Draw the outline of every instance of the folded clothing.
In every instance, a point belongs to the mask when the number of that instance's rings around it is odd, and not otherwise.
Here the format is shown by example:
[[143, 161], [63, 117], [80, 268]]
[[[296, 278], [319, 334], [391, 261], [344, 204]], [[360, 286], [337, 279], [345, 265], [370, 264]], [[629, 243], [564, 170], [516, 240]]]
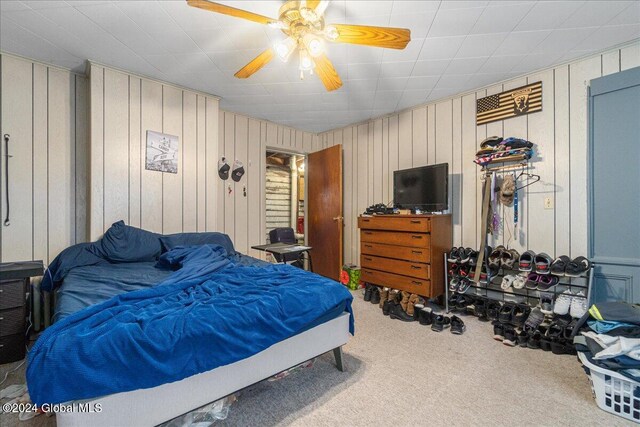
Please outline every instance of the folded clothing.
[[583, 331], [582, 335], [595, 341], [602, 349], [594, 355], [594, 359], [611, 359], [621, 356], [625, 356], [629, 358], [634, 359], [636, 363], [640, 363], [640, 339], [629, 338], [612, 336], [604, 334], [600, 334], [590, 331]]

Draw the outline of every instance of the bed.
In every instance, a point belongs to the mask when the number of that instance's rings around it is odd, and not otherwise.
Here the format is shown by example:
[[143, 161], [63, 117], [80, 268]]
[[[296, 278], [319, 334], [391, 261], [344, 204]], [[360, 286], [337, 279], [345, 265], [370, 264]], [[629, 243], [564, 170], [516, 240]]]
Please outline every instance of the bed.
[[344, 287], [333, 281], [288, 265], [274, 265], [237, 253], [228, 236], [220, 233], [190, 233], [164, 236], [127, 226], [120, 221], [113, 225], [98, 242], [76, 245], [62, 252], [50, 266], [42, 284], [44, 291], [55, 290], [57, 297], [53, 325], [45, 330], [28, 354], [27, 382], [32, 400], [39, 405], [56, 405], [58, 426], [93, 425], [155, 425], [174, 418], [333, 349], [338, 369], [344, 369], [341, 348], [353, 333], [352, 296]]

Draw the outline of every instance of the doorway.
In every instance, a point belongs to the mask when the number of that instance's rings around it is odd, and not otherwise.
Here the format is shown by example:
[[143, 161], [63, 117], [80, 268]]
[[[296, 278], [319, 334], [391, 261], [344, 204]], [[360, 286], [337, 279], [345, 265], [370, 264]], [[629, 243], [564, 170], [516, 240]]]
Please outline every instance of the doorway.
[[266, 213], [265, 218], [266, 224], [266, 242], [270, 243], [269, 232], [276, 228], [292, 228], [296, 239], [299, 244], [305, 244], [305, 216], [306, 212], [305, 195], [305, 155], [267, 150], [266, 154], [265, 185]]

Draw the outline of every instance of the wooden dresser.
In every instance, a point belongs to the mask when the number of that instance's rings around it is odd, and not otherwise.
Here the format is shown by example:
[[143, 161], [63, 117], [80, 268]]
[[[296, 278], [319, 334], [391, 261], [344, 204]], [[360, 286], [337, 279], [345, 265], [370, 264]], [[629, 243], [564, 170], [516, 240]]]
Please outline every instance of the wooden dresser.
[[359, 216], [358, 221], [361, 239], [361, 281], [406, 291], [430, 298], [435, 298], [444, 293], [444, 261], [443, 254], [452, 247], [452, 228], [451, 215], [379, 215], [375, 216]]

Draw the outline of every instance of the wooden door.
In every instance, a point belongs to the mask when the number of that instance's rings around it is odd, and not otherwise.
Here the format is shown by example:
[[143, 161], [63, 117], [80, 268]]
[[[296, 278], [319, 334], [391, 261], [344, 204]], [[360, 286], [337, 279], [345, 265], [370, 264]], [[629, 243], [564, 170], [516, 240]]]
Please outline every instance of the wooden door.
[[[595, 264], [591, 302], [612, 301], [640, 302], [640, 226], [637, 215], [640, 204], [640, 172], [638, 168], [640, 161], [640, 122], [637, 115], [640, 110], [640, 66], [629, 70], [592, 80], [590, 90], [589, 215], [589, 257]], [[572, 253], [572, 258], [580, 255]]]
[[341, 145], [336, 145], [332, 147], [307, 155], [308, 214], [308, 242], [312, 249], [311, 253], [314, 272], [338, 281], [343, 259], [343, 236], [342, 149]]

